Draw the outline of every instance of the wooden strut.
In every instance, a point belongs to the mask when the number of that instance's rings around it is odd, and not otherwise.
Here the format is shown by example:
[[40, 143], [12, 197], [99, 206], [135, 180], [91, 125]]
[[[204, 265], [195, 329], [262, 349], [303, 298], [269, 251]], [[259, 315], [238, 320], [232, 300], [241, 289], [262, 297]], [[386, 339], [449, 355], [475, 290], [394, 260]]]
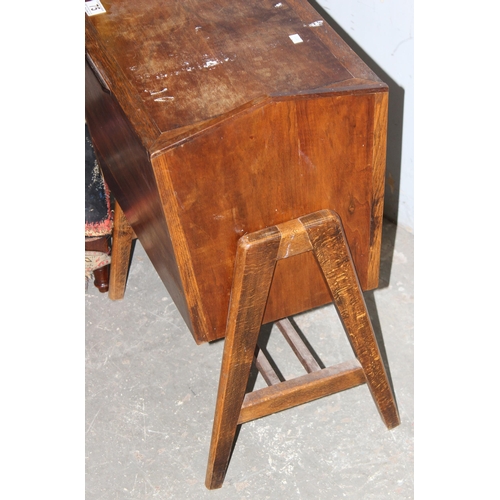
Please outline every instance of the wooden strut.
[[[224, 481], [238, 425], [315, 399], [367, 383], [382, 419], [389, 430], [400, 423], [395, 401], [380, 354], [339, 216], [331, 210], [322, 210], [305, 216], [243, 236], [238, 243], [216, 407], [206, 478], [206, 488], [211, 489], [220, 488]], [[245, 393], [276, 262], [307, 251], [313, 251], [326, 280], [354, 352], [356, 359], [322, 370], [312, 356], [308, 354], [287, 321], [280, 321], [278, 326], [292, 345], [308, 374], [282, 383], [260, 350], [256, 363], [270, 386], [245, 395]]]
[[111, 260], [108, 297], [112, 300], [121, 300], [124, 296], [131, 255], [132, 241], [137, 238], [134, 231], [128, 222], [120, 206], [115, 200], [113, 229], [112, 238]]

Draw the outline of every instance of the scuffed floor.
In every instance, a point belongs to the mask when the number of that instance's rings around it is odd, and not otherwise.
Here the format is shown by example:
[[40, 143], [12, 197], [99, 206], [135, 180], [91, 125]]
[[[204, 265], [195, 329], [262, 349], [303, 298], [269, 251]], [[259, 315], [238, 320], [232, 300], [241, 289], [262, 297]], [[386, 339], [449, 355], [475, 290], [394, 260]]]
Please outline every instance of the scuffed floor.
[[[389, 432], [382, 422], [365, 385], [242, 425], [222, 490], [208, 491], [204, 483], [223, 342], [197, 346], [140, 244], [136, 245], [124, 301], [113, 302], [90, 285], [86, 295], [86, 495], [87, 500], [110, 499], [298, 499], [413, 499], [413, 235], [389, 223], [385, 223], [382, 258], [380, 288], [365, 295], [383, 355], [387, 362], [401, 417], [401, 425]], [[326, 366], [352, 358], [352, 353], [333, 306], [326, 306], [293, 318]], [[287, 379], [304, 373], [277, 329], [272, 328], [266, 346]], [[264, 385], [258, 377], [256, 387]]]

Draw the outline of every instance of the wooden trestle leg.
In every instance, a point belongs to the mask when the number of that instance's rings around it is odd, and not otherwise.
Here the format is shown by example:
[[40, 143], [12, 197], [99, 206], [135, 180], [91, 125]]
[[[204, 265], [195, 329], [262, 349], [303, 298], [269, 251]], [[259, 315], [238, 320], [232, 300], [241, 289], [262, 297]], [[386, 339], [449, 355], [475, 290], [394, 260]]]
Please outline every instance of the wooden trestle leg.
[[124, 296], [131, 255], [132, 240], [136, 238], [135, 233], [126, 219], [124, 213], [119, 205], [115, 200], [114, 221], [112, 237], [110, 276], [108, 297], [112, 300], [121, 300]]
[[[238, 244], [215, 414], [206, 478], [207, 489], [214, 489], [222, 486], [228, 465], [238, 425], [260, 417], [362, 384], [367, 383], [384, 423], [390, 429], [399, 424], [399, 415], [380, 354], [339, 216], [331, 210], [324, 210], [243, 236]], [[277, 261], [307, 251], [313, 251], [324, 275], [357, 359], [332, 367], [321, 369], [314, 360], [307, 356], [299, 356], [308, 374], [282, 383], [272, 373], [265, 377], [270, 386], [245, 395], [249, 375], [275, 267]], [[280, 329], [297, 352], [303, 348], [296, 343], [286, 323], [280, 322]], [[265, 359], [259, 357], [257, 366], [266, 365]]]

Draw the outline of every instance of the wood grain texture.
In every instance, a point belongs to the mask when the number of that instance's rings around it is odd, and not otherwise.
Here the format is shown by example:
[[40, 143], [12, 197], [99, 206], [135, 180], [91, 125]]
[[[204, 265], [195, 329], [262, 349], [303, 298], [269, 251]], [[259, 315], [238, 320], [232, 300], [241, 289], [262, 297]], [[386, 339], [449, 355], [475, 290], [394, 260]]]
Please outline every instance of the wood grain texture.
[[266, 383], [270, 386], [282, 382], [272, 366], [264, 352], [259, 349], [257, 355], [254, 359], [254, 362], [259, 372], [264, 379]]
[[[108, 13], [86, 18], [86, 118], [106, 179], [198, 344], [224, 337], [237, 241], [243, 235], [326, 208], [334, 210], [341, 216], [362, 289], [377, 288], [382, 218], [387, 88], [304, 0], [276, 2], [264, 0], [164, 1], [156, 0], [102, 0]], [[325, 304], [330, 300], [328, 288], [311, 253], [278, 262], [263, 322], [269, 322]], [[291, 34], [299, 34], [303, 42], [294, 45]]]
[[[370, 265], [378, 269], [378, 261], [369, 261], [373, 178], [370, 134], [373, 126], [373, 94], [311, 98], [307, 100], [270, 102], [247, 109], [241, 114], [201, 132], [187, 141], [163, 152], [162, 170], [168, 171], [169, 181], [175, 194], [171, 204], [169, 217], [177, 219], [189, 254], [184, 253], [186, 266], [191, 268], [209, 324], [216, 338], [224, 334], [236, 245], [240, 236], [274, 224], [279, 224], [324, 208], [330, 208], [341, 214], [360, 278], [365, 289], [376, 287], [379, 280], [369, 281]], [[304, 255], [298, 272], [290, 273], [298, 267], [287, 260], [280, 261], [264, 321], [269, 322], [330, 302], [329, 292], [312, 256]], [[187, 164], [191, 175], [185, 175]], [[157, 170], [157, 178], [165, 174]], [[376, 277], [379, 271], [375, 270], [371, 274]]]
[[321, 368], [312, 354], [298, 333], [292, 325], [288, 318], [277, 321], [276, 324], [278, 328], [290, 346], [302, 365], [308, 373], [321, 370]]
[[186, 323], [191, 328], [191, 320], [184, 294], [181, 280], [162, 206], [148, 152], [142, 142], [142, 138], [135, 131], [128, 117], [118, 103], [114, 95], [104, 91], [90, 66], [86, 63], [85, 73], [86, 77], [85, 90], [85, 118], [93, 141], [95, 152], [107, 183], [133, 229], [151, 260]]
[[357, 360], [351, 360], [335, 366], [326, 368], [249, 393], [245, 396], [238, 421], [241, 424], [321, 398], [366, 383], [364, 372]]
[[115, 201], [114, 212], [114, 220], [112, 237], [111, 260], [108, 297], [112, 300], [120, 300], [124, 297], [131, 256], [132, 241], [137, 237], [129, 224], [119, 204]]
[[[367, 382], [383, 421], [389, 429], [399, 424], [399, 417], [394, 397], [391, 391], [351, 256], [339, 215], [330, 210], [322, 210], [288, 222], [245, 235], [239, 240], [222, 364], [206, 479], [207, 488], [214, 489], [222, 486], [229, 461], [237, 425], [279, 411]], [[291, 342], [309, 373], [296, 379], [274, 384], [269, 376], [270, 386], [245, 395], [252, 360], [276, 262], [280, 260], [293, 260], [300, 252], [313, 254], [319, 263], [357, 359], [337, 366], [320, 370], [303, 355], [304, 348]], [[280, 324], [287, 337], [294, 337], [286, 321]]]
[[312, 215], [304, 217], [300, 219], [305, 226], [313, 247], [313, 251], [321, 267], [330, 289], [332, 296], [354, 352], [363, 367], [368, 386], [382, 418], [387, 427], [391, 429], [400, 423], [399, 415], [394, 398], [381, 357], [361, 289], [343, 230], [340, 217], [333, 212], [329, 211], [329, 215], [324, 214], [329, 220], [329, 224], [325, 225], [321, 223]]
[[[270, 0], [136, 0], [102, 0], [106, 14], [86, 18], [86, 119], [106, 180], [198, 344], [226, 336], [206, 480], [207, 488], [219, 488], [223, 483], [238, 422], [355, 385], [365, 377], [386, 425], [397, 425], [398, 416], [361, 293], [378, 286], [387, 120], [387, 86], [379, 80], [305, 0], [277, 2]], [[305, 384], [290, 384], [260, 394], [240, 415], [260, 325], [329, 303], [333, 295], [362, 368], [350, 366], [345, 372], [318, 370], [306, 375]], [[278, 378], [268, 371], [271, 384]]]
[[[196, 270], [192, 265], [193, 252], [200, 248], [199, 244], [192, 248], [188, 243], [185, 231], [177, 211], [178, 195], [171, 178], [165, 156], [158, 156], [153, 159], [157, 184], [165, 219], [167, 223], [169, 235], [171, 235], [172, 247], [178, 267], [179, 275], [182, 281], [182, 287], [179, 292], [183, 291], [190, 320], [188, 324], [194, 333], [196, 342], [208, 341], [213, 339], [213, 332], [217, 330], [211, 319], [210, 311], [204, 304], [206, 297], [202, 295], [203, 291], [202, 285], [206, 279], [214, 279], [210, 264], [205, 270], [210, 275], [204, 277], [196, 276]], [[216, 253], [210, 257], [217, 257]]]
[[388, 106], [388, 93], [380, 93], [374, 96], [374, 122], [373, 127], [372, 168], [372, 192], [373, 194], [371, 208], [370, 241], [368, 263], [368, 275], [367, 279], [373, 288], [378, 287], [379, 277], [379, 264], [382, 239], [382, 229], [384, 206], [385, 174], [387, 134]]
[[238, 424], [238, 418], [242, 404], [256, 346], [279, 246], [279, 231], [275, 228], [263, 231], [242, 237], [239, 242], [236, 257], [234, 279], [231, 295], [231, 300], [219, 385], [205, 485], [210, 489], [222, 487]]
[[[102, 65], [98, 57], [93, 59], [111, 88], [121, 85], [128, 102], [134, 97], [137, 116], [142, 125], [166, 131], [200, 122], [223, 114], [263, 95], [290, 94], [325, 88], [357, 77], [381, 82], [354, 54], [313, 8], [300, 1], [277, 2], [270, 0], [221, 1], [185, 0], [181, 1], [139, 0], [132, 2], [124, 0], [102, 0], [107, 14], [86, 18], [87, 36], [97, 44], [104, 39], [109, 57]], [[300, 35], [302, 43], [293, 43], [289, 35]], [[240, 85], [243, 77], [246, 84]]]

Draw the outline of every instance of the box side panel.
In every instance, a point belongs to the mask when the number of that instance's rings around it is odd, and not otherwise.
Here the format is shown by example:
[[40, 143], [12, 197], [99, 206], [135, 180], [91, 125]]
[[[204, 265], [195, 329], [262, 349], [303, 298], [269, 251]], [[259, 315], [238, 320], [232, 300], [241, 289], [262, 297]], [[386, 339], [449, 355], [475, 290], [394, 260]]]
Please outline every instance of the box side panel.
[[[334, 209], [341, 217], [362, 287], [366, 289], [377, 287], [378, 262], [371, 248], [380, 228], [372, 223], [374, 192], [374, 93], [315, 97], [267, 103], [252, 109], [178, 144], [165, 152], [165, 164], [173, 195], [171, 209], [178, 221], [189, 255], [192, 277], [196, 281], [202, 306], [211, 326], [206, 339], [211, 340], [224, 336], [237, 241], [242, 235], [323, 209]], [[265, 317], [269, 321], [306, 310], [330, 301], [329, 294], [314, 257], [309, 255], [280, 262], [277, 268]]]
[[367, 280], [367, 288], [371, 289], [377, 287], [379, 283], [380, 255], [381, 254], [382, 232], [384, 205], [387, 136], [388, 114], [388, 102], [389, 96], [387, 92], [374, 95], [374, 102], [373, 149], [372, 170], [373, 174], [372, 181], [372, 186], [373, 197], [370, 236], [370, 245], [369, 268]]
[[216, 331], [211, 319], [213, 315], [205, 309], [205, 297], [201, 295], [199, 283], [203, 283], [207, 276], [202, 274], [200, 270], [193, 267], [192, 253], [197, 254], [196, 243], [191, 240], [191, 245], [189, 245], [185, 235], [190, 233], [190, 228], [183, 226], [184, 221], [179, 217], [177, 192], [170, 177], [167, 155], [157, 155], [152, 161], [155, 176], [162, 205], [162, 210], [172, 238], [171, 242], [178, 266], [179, 274], [182, 280], [184, 295], [190, 319], [189, 326], [197, 343], [213, 340]]
[[178, 268], [148, 153], [133, 130], [113, 96], [104, 90], [89, 66], [86, 62], [86, 119], [105, 178], [113, 194], [119, 203], [144, 248], [187, 324], [191, 329], [191, 321]]

